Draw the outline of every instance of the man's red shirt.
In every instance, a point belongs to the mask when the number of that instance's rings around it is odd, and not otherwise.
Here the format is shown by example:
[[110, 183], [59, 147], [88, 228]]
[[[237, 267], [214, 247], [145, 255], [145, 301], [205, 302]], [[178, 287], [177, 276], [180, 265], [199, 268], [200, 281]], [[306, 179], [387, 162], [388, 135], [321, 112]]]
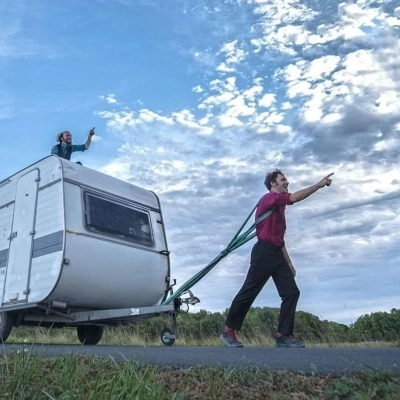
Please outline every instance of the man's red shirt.
[[267, 242], [277, 246], [283, 247], [285, 245], [284, 236], [286, 229], [286, 224], [285, 213], [286, 205], [294, 204], [290, 200], [290, 193], [281, 194], [273, 192], [269, 192], [263, 196], [260, 200], [257, 208], [255, 217], [256, 219], [266, 212], [268, 210], [274, 207], [275, 208], [271, 215], [265, 219], [256, 226], [256, 233], [259, 240]]

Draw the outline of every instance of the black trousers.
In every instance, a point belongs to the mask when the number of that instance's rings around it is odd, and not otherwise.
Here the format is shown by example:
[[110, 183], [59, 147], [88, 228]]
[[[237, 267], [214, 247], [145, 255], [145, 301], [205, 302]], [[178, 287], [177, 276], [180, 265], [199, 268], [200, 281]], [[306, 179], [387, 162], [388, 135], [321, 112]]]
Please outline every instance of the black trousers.
[[254, 246], [251, 253], [251, 261], [249, 271], [242, 287], [234, 299], [227, 317], [226, 326], [237, 331], [241, 329], [243, 322], [248, 311], [256, 298], [270, 277], [272, 277], [282, 301], [280, 311], [279, 322], [277, 331], [285, 335], [292, 335], [296, 308], [300, 293], [291, 270], [283, 255], [281, 248], [277, 246], [264, 242], [258, 241]]

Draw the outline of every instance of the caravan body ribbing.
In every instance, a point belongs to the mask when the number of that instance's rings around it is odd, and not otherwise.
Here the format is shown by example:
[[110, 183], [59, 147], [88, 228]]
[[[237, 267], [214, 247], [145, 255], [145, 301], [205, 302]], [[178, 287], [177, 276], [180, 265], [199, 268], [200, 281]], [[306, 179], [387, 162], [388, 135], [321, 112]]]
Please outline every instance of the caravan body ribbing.
[[161, 208], [157, 194], [72, 162], [53, 156], [49, 156], [0, 182], [0, 312], [24, 310], [29, 314], [29, 309], [38, 305], [54, 306], [58, 304], [65, 308], [97, 310], [153, 306], [160, 305], [167, 293], [169, 287], [170, 271], [169, 257]]

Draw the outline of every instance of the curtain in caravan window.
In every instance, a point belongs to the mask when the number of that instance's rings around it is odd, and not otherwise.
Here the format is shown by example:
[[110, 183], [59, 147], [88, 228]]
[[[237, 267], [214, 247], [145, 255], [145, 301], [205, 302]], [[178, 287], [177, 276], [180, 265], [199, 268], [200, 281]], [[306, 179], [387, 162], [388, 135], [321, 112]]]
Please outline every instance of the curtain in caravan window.
[[85, 221], [88, 229], [94, 231], [128, 240], [147, 245], [153, 245], [153, 240], [149, 215], [148, 213], [117, 202], [117, 201], [86, 193], [85, 196]]

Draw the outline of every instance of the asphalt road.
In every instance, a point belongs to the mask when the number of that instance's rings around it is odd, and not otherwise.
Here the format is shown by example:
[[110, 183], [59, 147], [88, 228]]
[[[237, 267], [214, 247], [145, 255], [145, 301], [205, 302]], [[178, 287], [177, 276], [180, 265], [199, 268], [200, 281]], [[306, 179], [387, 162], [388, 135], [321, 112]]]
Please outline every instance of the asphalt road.
[[377, 369], [391, 372], [396, 375], [400, 375], [400, 348], [319, 348], [285, 349], [258, 347], [249, 347], [234, 349], [223, 347], [156, 346], [152, 347], [134, 346], [118, 346], [102, 345], [92, 346], [70, 345], [20, 345], [6, 344], [0, 346], [0, 355], [9, 354], [14, 351], [23, 351], [50, 357], [61, 355], [75, 355], [96, 356], [105, 358], [110, 356], [118, 360], [134, 360], [160, 366], [169, 366], [175, 368], [182, 368], [192, 366], [252, 367], [272, 370], [278, 370], [283, 369], [296, 372], [323, 374], [331, 373], [335, 374], [350, 373], [362, 370], [370, 370]]

